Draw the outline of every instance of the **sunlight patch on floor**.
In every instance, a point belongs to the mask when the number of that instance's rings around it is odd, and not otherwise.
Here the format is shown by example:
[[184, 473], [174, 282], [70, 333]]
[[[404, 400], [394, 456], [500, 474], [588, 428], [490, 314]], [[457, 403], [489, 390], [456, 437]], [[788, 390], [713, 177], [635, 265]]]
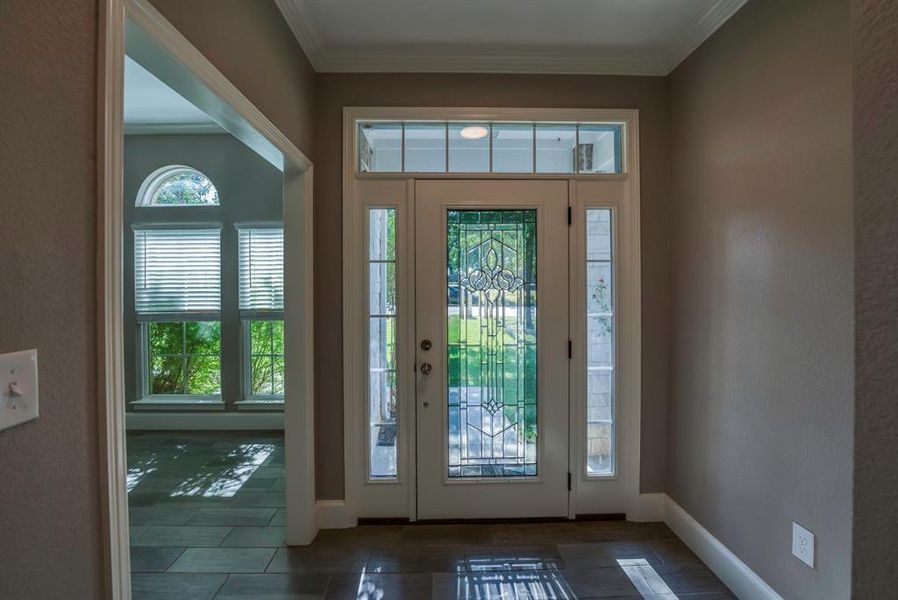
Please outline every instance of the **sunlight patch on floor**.
[[676, 600], [677, 597], [661, 577], [648, 562], [645, 558], [638, 558], [636, 559], [617, 559], [617, 562], [641, 596], [646, 597], [652, 597], [660, 595], [664, 595], [665, 599]]

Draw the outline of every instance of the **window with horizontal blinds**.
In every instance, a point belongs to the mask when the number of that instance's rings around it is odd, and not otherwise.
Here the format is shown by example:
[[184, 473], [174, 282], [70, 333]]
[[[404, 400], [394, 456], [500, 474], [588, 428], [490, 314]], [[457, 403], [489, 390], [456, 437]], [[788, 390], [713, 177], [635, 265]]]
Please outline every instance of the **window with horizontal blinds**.
[[245, 315], [259, 314], [277, 316], [283, 311], [284, 304], [283, 243], [283, 228], [265, 227], [240, 227], [239, 232], [239, 259], [240, 305], [241, 312]]
[[216, 228], [188, 229], [167, 228], [163, 229], [147, 229], [135, 229], [135, 309], [139, 319], [144, 321], [191, 317], [217, 317], [221, 307], [220, 229]]

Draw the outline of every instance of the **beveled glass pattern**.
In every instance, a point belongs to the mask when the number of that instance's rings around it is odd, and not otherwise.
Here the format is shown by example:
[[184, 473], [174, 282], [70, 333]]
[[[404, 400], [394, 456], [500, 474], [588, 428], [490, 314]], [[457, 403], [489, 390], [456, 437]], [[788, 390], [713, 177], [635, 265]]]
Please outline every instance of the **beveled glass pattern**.
[[537, 472], [537, 345], [536, 210], [450, 210], [447, 215], [448, 309], [447, 313], [448, 397], [448, 477], [508, 477], [535, 476]]
[[396, 371], [396, 330], [397, 326], [396, 297], [396, 208], [376, 208], [368, 211], [368, 362], [369, 478], [393, 478], [397, 476], [398, 407]]
[[615, 462], [615, 402], [614, 388], [615, 346], [613, 290], [612, 210], [604, 208], [586, 210], [586, 243], [587, 381], [587, 474], [591, 476], [605, 476], [614, 474]]

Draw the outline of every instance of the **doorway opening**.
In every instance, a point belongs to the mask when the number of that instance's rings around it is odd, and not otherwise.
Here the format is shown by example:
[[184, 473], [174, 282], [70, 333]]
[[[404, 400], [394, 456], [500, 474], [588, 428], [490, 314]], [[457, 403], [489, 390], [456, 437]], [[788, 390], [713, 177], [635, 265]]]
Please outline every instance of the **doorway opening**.
[[[103, 440], [106, 456], [105, 537], [109, 559], [109, 588], [113, 598], [129, 598], [133, 589], [164, 589], [149, 578], [172, 572], [191, 573], [207, 559], [230, 560], [240, 573], [285, 544], [307, 544], [315, 537], [311, 344], [312, 274], [311, 162], [148, 3], [141, 0], [111, 0], [105, 4], [100, 115], [102, 245], [99, 293], [103, 309], [101, 389], [105, 391]], [[204, 557], [213, 547], [222, 557]]]

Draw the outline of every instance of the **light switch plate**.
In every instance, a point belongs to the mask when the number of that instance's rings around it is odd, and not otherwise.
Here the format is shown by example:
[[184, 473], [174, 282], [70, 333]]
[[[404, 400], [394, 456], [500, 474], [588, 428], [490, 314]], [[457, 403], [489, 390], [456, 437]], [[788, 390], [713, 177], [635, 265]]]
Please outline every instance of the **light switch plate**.
[[814, 567], [815, 555], [815, 537], [813, 533], [794, 522], [793, 521], [792, 548], [792, 554], [812, 568]]
[[6, 429], [39, 417], [38, 399], [37, 349], [0, 354], [0, 430]]

